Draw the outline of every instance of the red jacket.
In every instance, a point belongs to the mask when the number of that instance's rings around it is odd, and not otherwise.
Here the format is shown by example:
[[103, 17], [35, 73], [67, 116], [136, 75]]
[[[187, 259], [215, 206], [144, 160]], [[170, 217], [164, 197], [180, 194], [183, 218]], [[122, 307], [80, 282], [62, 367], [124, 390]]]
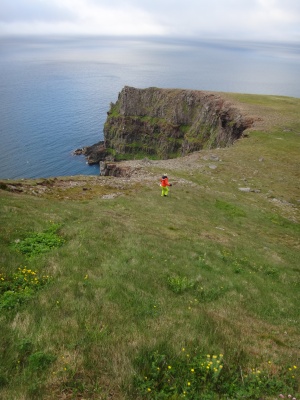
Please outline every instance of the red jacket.
[[166, 176], [165, 178], [161, 178], [160, 182], [162, 187], [170, 186], [170, 182], [169, 184], [168, 179]]

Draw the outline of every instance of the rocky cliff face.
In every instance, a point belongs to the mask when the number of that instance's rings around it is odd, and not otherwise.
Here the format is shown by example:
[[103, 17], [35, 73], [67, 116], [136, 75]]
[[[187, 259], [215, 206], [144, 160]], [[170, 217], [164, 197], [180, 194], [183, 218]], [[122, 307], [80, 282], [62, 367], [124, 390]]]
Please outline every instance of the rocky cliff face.
[[219, 94], [200, 91], [173, 89], [164, 89], [156, 88], [138, 89], [126, 86], [119, 94], [117, 102], [112, 104], [104, 127], [105, 147], [110, 154], [118, 159], [129, 158], [135, 156], [154, 156], [163, 159], [186, 155], [191, 152], [207, 148], [224, 147], [230, 145], [237, 139], [241, 137], [245, 129], [249, 128], [254, 121], [250, 118], [242, 115], [239, 110]]

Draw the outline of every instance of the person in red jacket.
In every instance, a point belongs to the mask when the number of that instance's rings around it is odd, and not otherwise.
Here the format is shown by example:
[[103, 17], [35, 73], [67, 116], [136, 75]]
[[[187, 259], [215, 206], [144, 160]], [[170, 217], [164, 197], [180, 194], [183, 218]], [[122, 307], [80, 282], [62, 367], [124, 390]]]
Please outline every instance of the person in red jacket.
[[168, 196], [169, 188], [169, 187], [173, 185], [169, 183], [168, 179], [167, 174], [164, 174], [160, 180], [160, 185], [162, 189], [161, 197], [162, 196]]

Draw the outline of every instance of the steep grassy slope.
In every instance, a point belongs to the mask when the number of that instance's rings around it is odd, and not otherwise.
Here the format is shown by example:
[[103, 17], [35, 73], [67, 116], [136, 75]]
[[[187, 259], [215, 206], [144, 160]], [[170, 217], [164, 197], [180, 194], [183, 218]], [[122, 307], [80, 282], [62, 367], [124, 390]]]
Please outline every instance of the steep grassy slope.
[[[300, 341], [299, 306], [300, 302], [299, 209], [300, 100], [282, 97], [234, 95], [227, 96], [261, 118], [261, 128], [248, 132], [249, 137], [239, 140], [230, 148], [202, 151], [197, 160], [167, 171], [173, 185], [170, 198], [161, 198], [158, 184], [162, 169], [151, 166], [151, 172], [157, 174], [157, 182], [147, 181], [127, 186], [125, 181], [118, 186], [116, 178], [86, 178], [83, 190], [76, 185], [82, 178], [69, 178], [73, 183], [68, 190], [31, 196], [5, 190], [0, 190], [0, 274], [0, 330], [0, 399], [182, 399], [277, 399], [279, 394], [299, 396]], [[29, 245], [23, 254], [25, 238], [33, 246], [42, 242], [44, 253], [34, 254]], [[49, 241], [36, 234], [48, 231]], [[122, 194], [115, 197], [106, 194]]]

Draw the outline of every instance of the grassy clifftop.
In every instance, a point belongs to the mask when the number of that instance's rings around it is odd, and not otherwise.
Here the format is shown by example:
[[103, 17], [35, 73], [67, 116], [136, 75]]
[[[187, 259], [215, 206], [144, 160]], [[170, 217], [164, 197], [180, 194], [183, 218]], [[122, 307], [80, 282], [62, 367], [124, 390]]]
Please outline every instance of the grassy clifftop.
[[[0, 398], [7, 399], [253, 399], [277, 399], [280, 394], [299, 396], [300, 347], [299, 210], [300, 99], [272, 96], [222, 94], [257, 118], [257, 125], [231, 147], [198, 152], [182, 159], [167, 161], [154, 161], [136, 169], [133, 178], [74, 177], [45, 181], [2, 181], [0, 193], [0, 258], [1, 262], [0, 279]], [[160, 197], [159, 178], [166, 171], [174, 184], [169, 198]]]

